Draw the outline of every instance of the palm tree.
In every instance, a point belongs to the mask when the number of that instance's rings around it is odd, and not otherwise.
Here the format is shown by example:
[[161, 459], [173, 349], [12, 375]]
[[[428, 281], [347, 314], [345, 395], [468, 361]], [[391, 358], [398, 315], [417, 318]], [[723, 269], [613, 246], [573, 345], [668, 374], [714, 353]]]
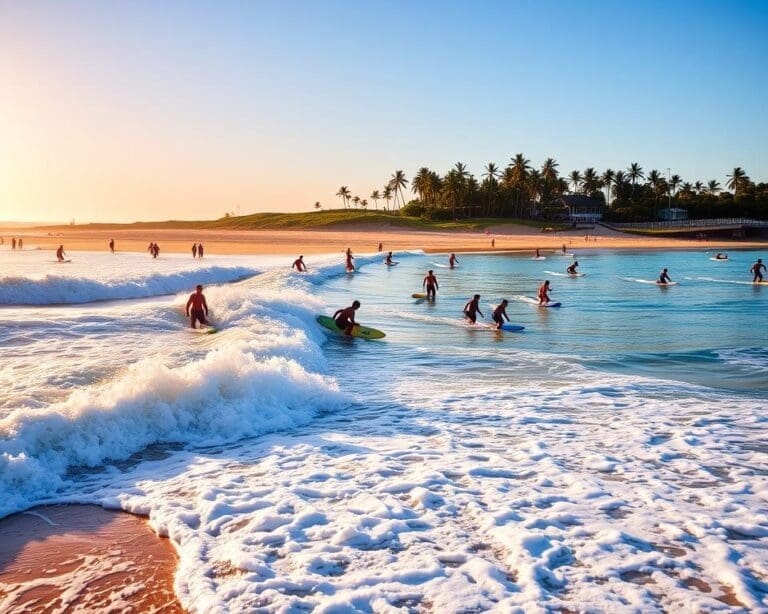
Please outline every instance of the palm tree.
[[321, 203], [318, 200], [314, 205], [315, 210], [319, 211], [322, 207]]
[[582, 181], [582, 190], [587, 196], [592, 196], [600, 189], [600, 179], [594, 168], [590, 167], [585, 169]]
[[361, 199], [360, 202], [360, 204], [363, 210], [366, 210], [368, 205], [368, 201], [365, 199]]
[[392, 198], [392, 190], [390, 186], [386, 185], [383, 190], [382, 198], [384, 199], [386, 203], [386, 208], [388, 212], [390, 209], [390, 202]]
[[522, 213], [522, 203], [523, 191], [531, 168], [529, 160], [521, 153], [517, 153], [512, 159], [510, 170], [511, 186], [516, 190], [517, 198], [517, 208], [518, 212]]
[[355, 195], [352, 199], [352, 201], [356, 209], [359, 205], [361, 200], [359, 196]]
[[446, 175], [444, 183], [444, 189], [451, 204], [453, 219], [456, 219], [456, 205], [462, 189], [462, 178], [456, 169], [452, 170]]
[[632, 185], [632, 193], [631, 198], [634, 198], [635, 187], [638, 179], [644, 178], [643, 169], [637, 162], [632, 162], [627, 170], [628, 177], [631, 181]]
[[704, 184], [700, 181], [696, 181], [693, 186], [696, 193], [697, 194], [701, 194], [704, 189]]
[[669, 182], [669, 186], [671, 189], [673, 194], [676, 194], [679, 188], [683, 182], [681, 177], [676, 174], [670, 178]]
[[606, 169], [603, 174], [601, 178], [603, 184], [607, 189], [606, 201], [606, 205], [610, 206], [611, 188], [615, 175], [614, 171], [611, 169]]
[[347, 204], [350, 197], [351, 193], [347, 186], [342, 186], [336, 194], [338, 196], [343, 200], [345, 210], [347, 208]]
[[495, 199], [495, 189], [497, 185], [497, 180], [500, 174], [500, 172], [496, 164], [492, 162], [488, 162], [484, 168], [485, 172], [482, 176], [487, 183], [488, 189], [488, 196], [486, 216], [490, 216]]
[[581, 172], [577, 170], [572, 170], [569, 176], [569, 181], [572, 187], [572, 192], [576, 193], [578, 189], [582, 182], [582, 177]]
[[429, 199], [430, 185], [430, 177], [431, 171], [426, 167], [421, 167], [414, 177], [411, 186], [414, 193], [418, 195], [419, 200], [423, 203], [426, 204]]
[[390, 185], [395, 195], [395, 202], [397, 205], [397, 197], [399, 194], [401, 206], [405, 204], [402, 192], [406, 187], [408, 183], [405, 174], [402, 170], [396, 170], [393, 174], [390, 180]]
[[545, 181], [549, 182], [553, 182], [557, 179], [558, 175], [558, 170], [559, 164], [552, 158], [547, 158], [544, 162], [541, 169], [541, 173]]
[[735, 167], [730, 175], [726, 176], [730, 179], [726, 184], [729, 189], [733, 190], [735, 196], [739, 196], [750, 180], [743, 169], [740, 167]]
[[378, 200], [382, 198], [378, 190], [374, 190], [370, 196], [370, 198], [374, 201], [376, 210], [378, 210]]
[[712, 196], [716, 196], [721, 189], [720, 183], [716, 180], [710, 180], [707, 185], [706, 192]]
[[655, 196], [656, 206], [658, 208], [659, 195], [662, 184], [663, 179], [661, 175], [658, 170], [652, 169], [648, 174], [648, 181], [652, 188]]

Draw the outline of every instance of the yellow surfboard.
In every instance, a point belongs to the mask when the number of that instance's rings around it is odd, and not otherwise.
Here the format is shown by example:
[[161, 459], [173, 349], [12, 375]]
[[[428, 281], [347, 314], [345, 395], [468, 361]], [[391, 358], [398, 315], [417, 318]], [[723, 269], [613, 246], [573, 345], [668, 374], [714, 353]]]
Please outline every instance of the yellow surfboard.
[[[356, 325], [352, 331], [351, 336], [368, 339], [380, 339], [386, 336], [382, 331], [364, 326]], [[336, 322], [331, 317], [320, 315], [315, 320], [325, 328], [340, 335], [345, 335], [345, 332], [337, 326]]]

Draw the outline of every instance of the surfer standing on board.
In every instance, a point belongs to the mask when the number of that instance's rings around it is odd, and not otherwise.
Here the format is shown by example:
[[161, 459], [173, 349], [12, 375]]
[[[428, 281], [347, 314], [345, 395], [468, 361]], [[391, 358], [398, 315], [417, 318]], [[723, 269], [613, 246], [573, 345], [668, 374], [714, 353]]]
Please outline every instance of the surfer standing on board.
[[352, 255], [351, 248], [346, 249], [346, 272], [355, 272], [354, 260], [354, 256]]
[[449, 267], [451, 268], [455, 268], [455, 267], [458, 263], [458, 261], [454, 253], [451, 253], [450, 257], [449, 258]]
[[548, 293], [551, 291], [550, 284], [550, 280], [545, 280], [543, 284], [539, 287], [538, 291], [539, 305], [542, 305], [550, 302], [550, 298]]
[[501, 329], [504, 323], [504, 317], [508, 323], [509, 319], [506, 312], [506, 308], [508, 305], [508, 299], [503, 299], [499, 305], [495, 308], [492, 314], [492, 318], [496, 325], [496, 329], [499, 330]]
[[338, 327], [344, 331], [346, 335], [351, 335], [353, 328], [357, 325], [355, 321], [355, 312], [360, 308], [360, 302], [356, 299], [350, 307], [337, 310], [333, 315], [333, 319]]
[[190, 319], [190, 327], [194, 329], [196, 326], [196, 322], [198, 322], [202, 325], [208, 325], [207, 316], [209, 312], [205, 296], [203, 294], [203, 285], [196, 285], [196, 291], [190, 295], [185, 308], [186, 314]]
[[433, 300], [435, 299], [436, 293], [439, 287], [437, 279], [434, 274], [433, 270], [429, 270], [427, 275], [423, 278], [423, 286], [426, 290], [427, 298]]
[[672, 280], [668, 274], [668, 269], [664, 268], [661, 273], [657, 283], [665, 285], [671, 282], [672, 282]]
[[763, 282], [763, 278], [762, 271], [766, 271], [766, 266], [763, 264], [762, 259], [758, 258], [757, 262], [753, 265], [750, 270], [753, 274], [753, 283]]
[[566, 272], [570, 275], [577, 275], [577, 270], [576, 270], [579, 265], [578, 261], [574, 261], [571, 265], [567, 267]]
[[392, 266], [394, 263], [393, 258], [393, 254], [390, 250], [387, 255], [385, 260], [385, 264], [388, 266]]
[[471, 300], [466, 303], [463, 310], [464, 315], [466, 319], [470, 321], [470, 323], [475, 324], [477, 319], [477, 314], [480, 314], [484, 319], [485, 315], [481, 312], [479, 307], [480, 295], [476, 293]]
[[63, 262], [66, 255], [64, 251], [63, 245], [60, 245], [56, 251], [56, 255], [58, 262]]
[[306, 272], [307, 268], [303, 260], [303, 255], [301, 255], [292, 263], [292, 268], [294, 268], [299, 272]]

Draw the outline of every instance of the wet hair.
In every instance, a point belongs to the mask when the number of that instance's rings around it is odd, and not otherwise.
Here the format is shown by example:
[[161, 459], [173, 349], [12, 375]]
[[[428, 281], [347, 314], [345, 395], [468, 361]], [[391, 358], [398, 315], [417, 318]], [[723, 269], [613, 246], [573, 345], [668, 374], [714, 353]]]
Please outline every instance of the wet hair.
[[479, 299], [481, 295], [479, 294], [475, 294], [474, 297], [475, 299]]
[[501, 304], [504, 305], [508, 305], [508, 300], [506, 299], [502, 299]]
[[196, 289], [201, 290], [203, 289], [203, 285], [199, 284], [196, 287]]
[[575, 262], [572, 264], [577, 265], [579, 264], [578, 261], [573, 261]]
[[360, 307], [360, 303], [358, 300], [354, 300], [356, 301], [353, 301], [352, 306], [354, 308], [358, 308]]
[[301, 255], [300, 254], [299, 259], [303, 259], [303, 255]]
[[433, 270], [429, 270], [428, 273], [431, 274], [433, 273]]

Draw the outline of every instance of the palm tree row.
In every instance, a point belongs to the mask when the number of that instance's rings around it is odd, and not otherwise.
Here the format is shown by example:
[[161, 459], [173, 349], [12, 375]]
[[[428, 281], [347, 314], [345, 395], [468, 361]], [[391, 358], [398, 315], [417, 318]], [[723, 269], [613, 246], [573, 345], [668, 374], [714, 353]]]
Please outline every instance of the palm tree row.
[[[502, 169], [492, 161], [485, 165], [479, 182], [468, 170], [466, 164], [458, 162], [447, 172], [442, 175], [426, 167], [419, 168], [409, 185], [416, 198], [409, 203], [407, 213], [435, 217], [484, 216], [502, 216], [533, 217], [538, 215], [564, 194], [578, 194], [601, 200], [613, 207], [628, 207], [652, 204], [656, 209], [664, 199], [682, 201], [701, 196], [717, 196], [722, 190], [718, 180], [711, 180], [705, 184], [700, 181], [686, 183], [678, 174], [666, 176], [654, 168], [646, 173], [639, 163], [633, 162], [624, 170], [607, 169], [601, 173], [592, 167], [582, 170], [574, 170], [564, 176], [560, 174], [559, 165], [555, 159], [547, 158], [538, 169], [520, 152]], [[403, 170], [395, 170], [381, 192], [375, 189], [370, 196], [378, 210], [378, 200], [384, 200], [386, 211], [401, 210], [406, 204], [405, 195], [409, 182]], [[736, 199], [754, 190], [755, 185], [741, 167], [736, 167], [727, 177], [726, 186]], [[368, 201], [352, 195], [347, 186], [342, 186], [336, 194], [342, 201], [345, 209], [352, 205], [366, 207]]]

